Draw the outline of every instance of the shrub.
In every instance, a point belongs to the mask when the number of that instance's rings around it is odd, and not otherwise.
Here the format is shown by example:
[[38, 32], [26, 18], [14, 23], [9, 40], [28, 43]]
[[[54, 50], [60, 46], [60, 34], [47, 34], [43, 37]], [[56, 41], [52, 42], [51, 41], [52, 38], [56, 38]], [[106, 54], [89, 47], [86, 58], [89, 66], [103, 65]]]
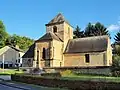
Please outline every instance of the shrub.
[[22, 71], [28, 71], [26, 69], [22, 69]]
[[111, 69], [113, 77], [114, 76], [120, 76], [120, 56], [116, 55], [114, 56], [113, 57], [113, 61]]
[[66, 71], [62, 71], [60, 72], [61, 76], [69, 76], [75, 74], [70, 70], [64, 70]]
[[34, 70], [33, 68], [33, 73], [35, 73], [39, 72], [40, 69], [39, 68], [35, 68]]
[[59, 73], [42, 73], [41, 76], [48, 77], [61, 77], [61, 74]]

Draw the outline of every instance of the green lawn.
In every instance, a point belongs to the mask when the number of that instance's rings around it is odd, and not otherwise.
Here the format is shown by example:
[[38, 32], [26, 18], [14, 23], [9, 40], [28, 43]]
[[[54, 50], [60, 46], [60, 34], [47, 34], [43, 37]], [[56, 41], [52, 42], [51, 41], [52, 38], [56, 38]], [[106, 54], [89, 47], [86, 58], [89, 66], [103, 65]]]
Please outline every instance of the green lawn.
[[104, 76], [90, 75], [71, 75], [67, 76], [61, 77], [61, 79], [68, 80], [78, 80], [89, 81], [87, 80], [92, 81], [99, 81], [112, 82], [120, 82], [120, 77], [112, 77]]
[[23, 73], [23, 71], [22, 70], [18, 71], [17, 69], [3, 69], [5, 70], [1, 69], [0, 70], [0, 75], [8, 75], [18, 73]]

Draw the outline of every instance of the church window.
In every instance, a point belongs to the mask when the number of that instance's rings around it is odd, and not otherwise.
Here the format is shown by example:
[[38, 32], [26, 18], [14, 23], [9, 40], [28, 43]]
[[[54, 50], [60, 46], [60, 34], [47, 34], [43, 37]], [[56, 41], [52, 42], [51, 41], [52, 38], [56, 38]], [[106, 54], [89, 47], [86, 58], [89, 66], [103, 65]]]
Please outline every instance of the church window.
[[44, 60], [46, 57], [46, 50], [47, 49], [43, 48], [43, 52], [42, 57]]
[[37, 51], [37, 65], [39, 62], [39, 51]]
[[57, 31], [57, 27], [55, 25], [53, 28], [53, 32], [56, 33]]
[[90, 60], [89, 55], [90, 54], [85, 54], [85, 59], [86, 63], [89, 63], [90, 62], [89, 58]]

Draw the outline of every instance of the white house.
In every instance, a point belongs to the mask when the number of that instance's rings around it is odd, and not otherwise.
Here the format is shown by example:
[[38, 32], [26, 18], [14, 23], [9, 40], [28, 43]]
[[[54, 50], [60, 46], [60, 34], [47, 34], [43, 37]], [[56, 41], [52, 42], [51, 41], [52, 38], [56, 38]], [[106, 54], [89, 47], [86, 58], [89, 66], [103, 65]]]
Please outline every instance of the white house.
[[6, 68], [13, 67], [21, 66], [22, 64], [22, 58], [21, 58], [24, 54], [24, 52], [17, 47], [10, 46], [6, 46], [0, 49], [0, 67], [2, 68], [4, 64], [5, 69]]

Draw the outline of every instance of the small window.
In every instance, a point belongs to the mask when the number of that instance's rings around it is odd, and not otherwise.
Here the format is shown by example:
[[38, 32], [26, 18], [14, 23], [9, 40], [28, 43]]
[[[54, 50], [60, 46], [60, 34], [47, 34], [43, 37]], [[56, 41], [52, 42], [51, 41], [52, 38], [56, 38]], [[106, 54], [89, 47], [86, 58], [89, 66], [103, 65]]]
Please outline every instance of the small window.
[[20, 63], [20, 59], [18, 59], [18, 63]]
[[89, 63], [90, 59], [89, 61], [89, 54], [85, 54], [85, 59], [86, 63]]
[[57, 31], [57, 27], [55, 25], [53, 28], [53, 32], [56, 33]]
[[47, 49], [43, 48], [43, 52], [42, 56], [44, 60], [46, 57], [45, 58], [46, 54], [46, 50]]
[[39, 51], [37, 51], [37, 61], [39, 61]]
[[19, 52], [19, 56], [20, 58], [20, 54]]

